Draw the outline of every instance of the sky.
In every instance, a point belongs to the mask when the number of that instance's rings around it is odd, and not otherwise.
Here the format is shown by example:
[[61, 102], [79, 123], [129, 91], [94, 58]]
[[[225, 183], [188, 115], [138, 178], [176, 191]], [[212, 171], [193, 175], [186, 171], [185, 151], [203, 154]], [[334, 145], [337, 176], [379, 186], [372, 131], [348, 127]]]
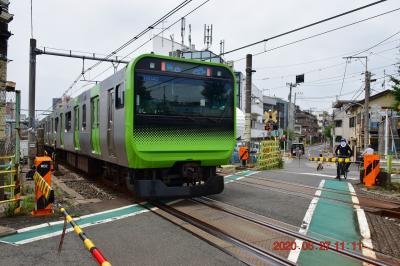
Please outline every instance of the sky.
[[[323, 35], [277, 49], [269, 50], [291, 42], [395, 9], [400, 7], [400, 0], [388, 0], [388, 1], [322, 24], [226, 55], [225, 60], [233, 60], [235, 70], [245, 72], [245, 55], [266, 52], [253, 57], [253, 81], [257, 87], [264, 89], [264, 94], [288, 99], [289, 88], [285, 84], [295, 81], [296, 74], [305, 74], [305, 82], [294, 89], [297, 94], [297, 103], [302, 109], [317, 112], [330, 109], [335, 99], [363, 99], [365, 60], [352, 60], [346, 63], [342, 56], [350, 56], [373, 46], [388, 38], [385, 42], [361, 54], [368, 56], [368, 68], [377, 80], [372, 85], [372, 95], [383, 90], [384, 71], [388, 74], [395, 74], [400, 57], [399, 53], [400, 41], [400, 10], [395, 12]], [[125, 0], [108, 1], [104, 0], [33, 0], [33, 34], [39, 48], [47, 47], [106, 55], [146, 28], [184, 0], [155, 0], [151, 1]], [[192, 24], [192, 43], [196, 44], [196, 49], [204, 49], [203, 36], [204, 24], [213, 24], [213, 43], [210, 50], [220, 52], [219, 41], [225, 40], [225, 52], [346, 11], [374, 2], [374, 0], [337, 0], [333, 1], [319, 0], [282, 0], [278, 1], [246, 0], [211, 0], [186, 18], [186, 24]], [[31, 37], [30, 0], [11, 1], [8, 11], [14, 15], [14, 19], [9, 25], [9, 29], [14, 35], [9, 38], [8, 58], [12, 60], [8, 66], [8, 80], [15, 81], [22, 92], [22, 109], [28, 108], [29, 41]], [[69, 87], [82, 70], [82, 60], [41, 55], [37, 57], [36, 90], [36, 110], [48, 110], [52, 104], [52, 98], [61, 96]], [[114, 73], [111, 63], [102, 63], [84, 77], [102, 80]], [[164, 27], [168, 26], [205, 1], [194, 0], [189, 4], [164, 22]], [[124, 56], [137, 48], [162, 29], [160, 24], [160, 28], [155, 29], [131, 44], [117, 55]], [[80, 81], [70, 91], [74, 97], [86, 89], [90, 88], [90, 83]], [[174, 35], [176, 40], [180, 40], [180, 22], [165, 32], [164, 36]], [[152, 43], [150, 42], [132, 54], [132, 58], [152, 51]], [[85, 68], [96, 62], [85, 61]], [[390, 83], [386, 82], [386, 88], [390, 88]], [[104, 73], [96, 77], [100, 73], [107, 69]], [[185, 43], [188, 42], [186, 33]]]

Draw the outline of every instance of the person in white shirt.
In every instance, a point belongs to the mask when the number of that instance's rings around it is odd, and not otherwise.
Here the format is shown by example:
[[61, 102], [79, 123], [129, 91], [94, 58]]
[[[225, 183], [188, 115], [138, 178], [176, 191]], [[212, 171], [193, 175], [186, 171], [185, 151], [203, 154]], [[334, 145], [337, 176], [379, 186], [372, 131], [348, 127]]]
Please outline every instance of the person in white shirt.
[[367, 155], [371, 155], [374, 154], [374, 149], [370, 147], [372, 146], [369, 144], [366, 149], [365, 149], [361, 155], [363, 156]]

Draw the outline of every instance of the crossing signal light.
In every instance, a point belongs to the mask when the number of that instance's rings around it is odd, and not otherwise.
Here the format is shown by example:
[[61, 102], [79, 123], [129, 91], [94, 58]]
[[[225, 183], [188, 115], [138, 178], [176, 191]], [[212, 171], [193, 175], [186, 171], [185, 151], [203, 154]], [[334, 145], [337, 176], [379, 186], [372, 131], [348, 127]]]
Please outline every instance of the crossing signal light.
[[277, 122], [277, 118], [278, 112], [276, 111], [269, 110], [269, 111], [264, 113], [264, 117], [265, 123], [266, 124], [270, 122], [278, 123]]

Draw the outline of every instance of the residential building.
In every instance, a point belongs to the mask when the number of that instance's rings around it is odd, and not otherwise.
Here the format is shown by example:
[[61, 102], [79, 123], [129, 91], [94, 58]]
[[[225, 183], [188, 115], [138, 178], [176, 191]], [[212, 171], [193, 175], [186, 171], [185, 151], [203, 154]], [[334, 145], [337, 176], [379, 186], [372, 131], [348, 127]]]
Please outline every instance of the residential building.
[[[344, 137], [349, 141], [351, 146], [358, 155], [364, 150], [364, 99], [357, 101], [338, 101], [333, 104], [334, 112], [334, 119], [335, 125], [334, 134], [336, 137], [336, 141], [340, 140], [340, 137]], [[391, 111], [394, 98], [392, 90], [385, 90], [369, 97], [369, 134], [368, 142], [377, 152], [380, 144], [379, 137], [379, 131], [383, 129], [384, 125], [383, 120], [387, 109]], [[397, 134], [397, 130], [394, 130], [393, 134]]]
[[[254, 83], [252, 83], [251, 110], [251, 133], [252, 139], [260, 139], [267, 136], [267, 132], [265, 130], [263, 122], [263, 115], [264, 111], [263, 106], [263, 94], [262, 90], [257, 87]], [[246, 96], [245, 75], [241, 72], [235, 72], [236, 77], [237, 87], [236, 104], [239, 109], [245, 112]]]
[[295, 136], [298, 142], [313, 143], [315, 143], [319, 141], [321, 135], [319, 131], [318, 121], [317, 116], [316, 116], [309, 111], [305, 111], [301, 110], [298, 106], [296, 106], [295, 117], [295, 127], [294, 125]]

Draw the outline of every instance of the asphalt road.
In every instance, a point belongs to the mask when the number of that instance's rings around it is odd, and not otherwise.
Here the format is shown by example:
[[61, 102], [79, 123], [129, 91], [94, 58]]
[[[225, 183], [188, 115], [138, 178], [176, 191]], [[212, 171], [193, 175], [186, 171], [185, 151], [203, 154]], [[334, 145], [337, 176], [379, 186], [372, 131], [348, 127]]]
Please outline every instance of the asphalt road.
[[[143, 213], [137, 215], [104, 224], [95, 225], [84, 229], [87, 234], [102, 251], [107, 258], [115, 265], [243, 265], [238, 260], [213, 247], [178, 227], [152, 213]], [[248, 186], [233, 182], [226, 185], [223, 193], [212, 197], [215, 199], [274, 219], [294, 226], [299, 227], [309, 206], [311, 199], [304, 198], [293, 195]], [[65, 237], [63, 250], [60, 255], [56, 254], [60, 236], [54, 237], [18, 246], [13, 246], [0, 243], [0, 265], [97, 265], [80, 240], [75, 234], [69, 233]], [[283, 170], [265, 171], [257, 173], [257, 177], [262, 177], [314, 186], [318, 186], [322, 179], [329, 179], [335, 172], [334, 166], [328, 167], [321, 172], [316, 172], [316, 163], [303, 160], [299, 163], [295, 160], [288, 160]]]

